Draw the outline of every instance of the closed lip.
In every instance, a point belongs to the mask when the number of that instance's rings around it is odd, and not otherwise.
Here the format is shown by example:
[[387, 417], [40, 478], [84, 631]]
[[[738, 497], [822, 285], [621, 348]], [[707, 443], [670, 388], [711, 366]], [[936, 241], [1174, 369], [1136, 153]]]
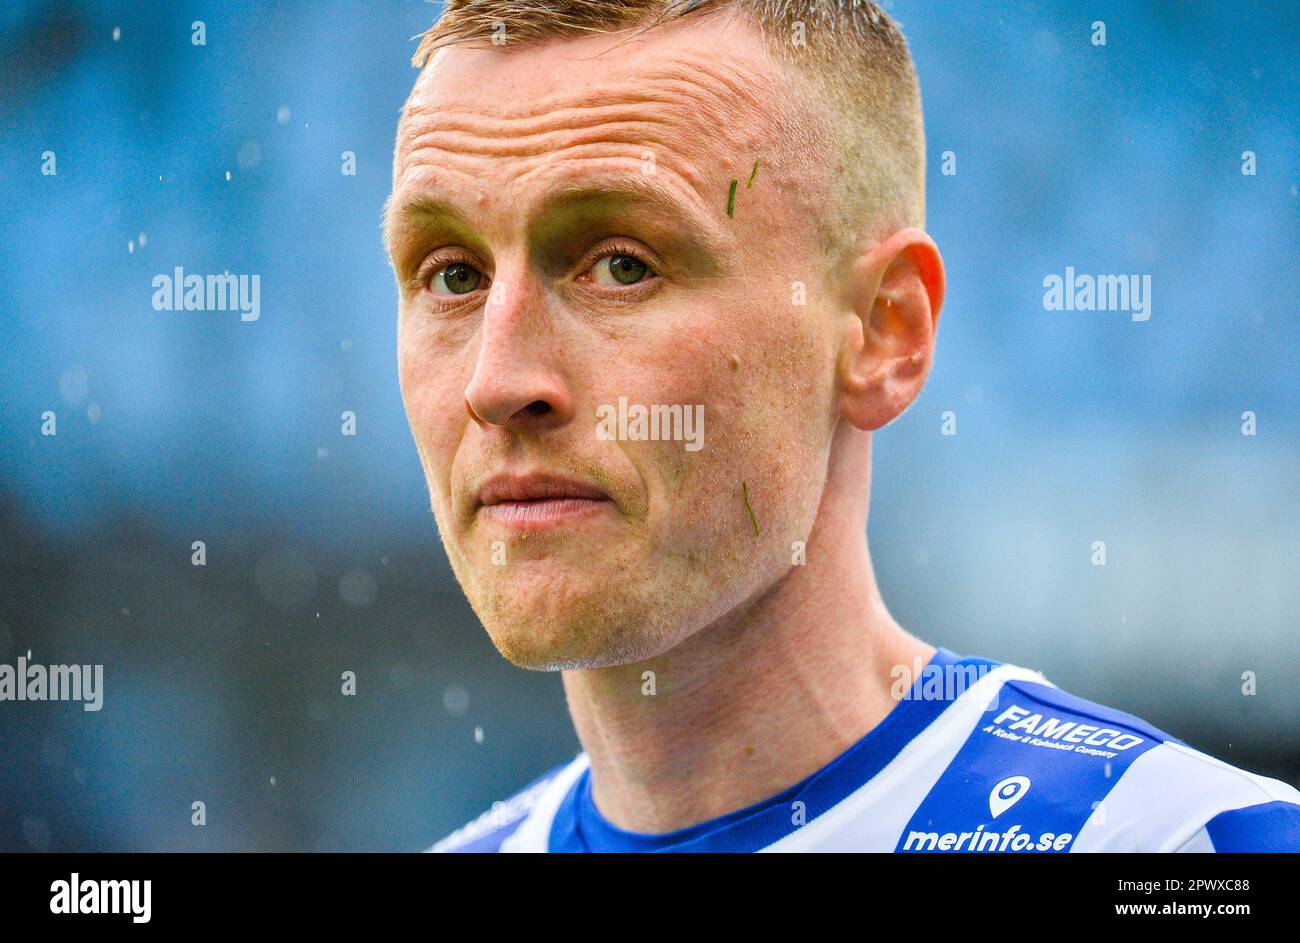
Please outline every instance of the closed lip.
[[573, 499], [596, 501], [609, 501], [609, 495], [599, 487], [568, 477], [539, 472], [524, 474], [499, 474], [491, 477], [478, 492], [478, 506], [491, 506], [509, 502], [539, 501]]

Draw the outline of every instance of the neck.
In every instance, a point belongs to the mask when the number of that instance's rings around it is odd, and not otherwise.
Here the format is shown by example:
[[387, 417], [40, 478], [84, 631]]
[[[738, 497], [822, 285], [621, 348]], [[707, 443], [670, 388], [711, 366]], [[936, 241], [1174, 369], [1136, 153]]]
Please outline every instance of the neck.
[[[795, 567], [763, 596], [722, 622], [709, 626], [661, 656], [633, 665], [564, 672], [564, 686], [578, 736], [591, 762], [593, 799], [604, 817], [621, 829], [647, 833], [667, 833], [759, 802], [814, 774], [875, 727], [896, 704], [890, 695], [893, 666], [929, 660], [935, 649], [907, 634], [890, 616], [878, 592], [865, 540], [865, 511], [834, 528], [823, 519], [836, 502], [825, 500], [807, 547], [807, 564]], [[654, 672], [654, 696], [642, 693], [646, 671]]]

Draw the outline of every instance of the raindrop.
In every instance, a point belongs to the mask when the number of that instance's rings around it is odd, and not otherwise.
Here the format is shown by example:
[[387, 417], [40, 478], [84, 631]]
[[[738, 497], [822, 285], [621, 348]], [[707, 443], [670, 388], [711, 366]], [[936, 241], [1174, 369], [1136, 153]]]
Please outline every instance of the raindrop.
[[47, 765], [57, 768], [63, 764], [67, 756], [67, 751], [56, 737], [51, 736], [42, 741], [41, 751], [42, 761]]
[[241, 170], [247, 170], [257, 166], [260, 163], [261, 155], [260, 147], [255, 140], [249, 140], [244, 142], [237, 153], [236, 158]]
[[255, 567], [254, 580], [263, 597], [275, 607], [286, 610], [291, 609], [305, 602], [315, 594], [318, 580], [314, 567], [303, 555], [287, 548], [277, 548], [265, 554]]
[[453, 714], [463, 714], [469, 707], [469, 694], [466, 688], [461, 685], [454, 684], [447, 687], [443, 696], [444, 709]]
[[86, 371], [81, 365], [72, 365], [64, 370], [58, 382], [59, 391], [63, 399], [70, 404], [75, 405], [85, 399], [88, 391], [88, 376]]
[[49, 827], [43, 819], [33, 816], [24, 816], [21, 827], [24, 838], [30, 848], [35, 851], [42, 852], [49, 850], [51, 835]]
[[360, 568], [350, 570], [344, 574], [339, 583], [339, 594], [347, 605], [354, 609], [362, 609], [371, 605], [375, 598], [377, 590], [376, 582], [369, 572]]

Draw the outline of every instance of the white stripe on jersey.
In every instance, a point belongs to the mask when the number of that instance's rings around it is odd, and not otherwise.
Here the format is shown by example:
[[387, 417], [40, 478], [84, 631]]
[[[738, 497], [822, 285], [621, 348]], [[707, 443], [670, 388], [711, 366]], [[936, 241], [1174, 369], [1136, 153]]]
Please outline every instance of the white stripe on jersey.
[[537, 800], [527, 819], [500, 846], [500, 852], [547, 853], [551, 826], [558, 808], [573, 785], [589, 765], [589, 757], [584, 751], [551, 779]]
[[[1280, 781], [1233, 767], [1201, 752], [1167, 740], [1136, 759], [1085, 822], [1069, 851], [1073, 852], [1210, 850], [1214, 848], [1182, 848], [1217, 814], [1275, 800], [1300, 803], [1300, 791]], [[1159, 801], [1159, 797], [1174, 798], [1178, 801]]]
[[1176, 850], [1183, 853], [1214, 853], [1215, 849], [1206, 828], [1202, 827], [1193, 836], [1193, 837]]
[[975, 684], [961, 693], [930, 726], [913, 738], [883, 770], [835, 806], [786, 837], [760, 850], [768, 852], [803, 852], [892, 851], [908, 821], [985, 716], [989, 705], [1006, 681], [1022, 680], [1051, 685], [1040, 673], [1006, 663], [982, 676]]

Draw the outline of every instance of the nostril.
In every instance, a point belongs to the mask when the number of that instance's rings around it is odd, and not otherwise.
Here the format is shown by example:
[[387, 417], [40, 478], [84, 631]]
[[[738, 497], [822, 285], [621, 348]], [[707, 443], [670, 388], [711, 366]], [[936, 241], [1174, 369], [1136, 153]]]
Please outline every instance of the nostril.
[[542, 416], [550, 412], [551, 408], [549, 404], [542, 400], [538, 400], [531, 403], [526, 407], [526, 411], [533, 416]]

